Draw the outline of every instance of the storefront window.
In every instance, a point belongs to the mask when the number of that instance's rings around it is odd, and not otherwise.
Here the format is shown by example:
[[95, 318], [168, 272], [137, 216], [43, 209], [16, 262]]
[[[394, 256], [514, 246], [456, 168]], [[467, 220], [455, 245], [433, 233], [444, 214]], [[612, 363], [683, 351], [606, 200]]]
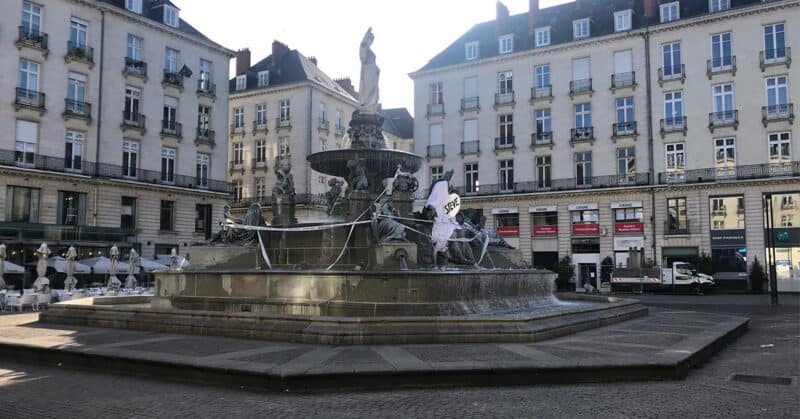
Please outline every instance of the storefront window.
[[494, 217], [497, 231], [500, 236], [507, 237], [515, 237], [519, 236], [519, 218], [518, 214], [496, 214]]
[[599, 234], [600, 231], [598, 222], [599, 216], [599, 211], [594, 209], [590, 210], [585, 210], [571, 211], [572, 229], [572, 234]]
[[557, 235], [558, 231], [558, 219], [556, 211], [548, 211], [546, 212], [537, 212], [531, 214], [532, 230], [532, 236], [550, 236]]
[[[771, 216], [771, 220], [765, 219], [765, 226], [773, 226], [772, 231], [765, 229], [765, 242], [767, 249], [766, 262], [771, 265], [772, 261], [769, 245], [774, 245], [775, 263], [777, 279], [781, 281], [795, 280], [800, 282], [800, 193], [785, 193], [772, 195], [771, 207], [772, 213], [766, 213], [765, 217]], [[778, 288], [781, 289], [781, 283]]]

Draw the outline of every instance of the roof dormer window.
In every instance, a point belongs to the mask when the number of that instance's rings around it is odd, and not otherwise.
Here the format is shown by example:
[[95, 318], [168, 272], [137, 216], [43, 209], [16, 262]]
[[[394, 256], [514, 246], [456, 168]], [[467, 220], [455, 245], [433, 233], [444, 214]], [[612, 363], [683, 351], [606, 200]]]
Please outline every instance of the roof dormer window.
[[126, 0], [125, 5], [126, 3], [126, 9], [129, 11], [139, 14], [141, 14], [142, 10], [142, 0]]
[[269, 84], [269, 70], [264, 70], [266, 71], [262, 71], [258, 72], [258, 87], [267, 87]]
[[245, 75], [239, 75], [236, 77], [235, 90], [238, 91], [245, 90], [247, 86], [246, 85], [247, 76]]
[[660, 5], [660, 22], [663, 23], [674, 21], [680, 19], [680, 5], [679, 1], [676, 1]]
[[499, 44], [499, 54], [505, 54], [513, 52], [513, 34], [508, 34], [498, 38]]
[[579, 39], [588, 38], [590, 35], [590, 22], [589, 18], [586, 18], [573, 21], [573, 27], [574, 39]]
[[535, 46], [540, 47], [550, 45], [550, 27], [537, 28], [535, 31]]
[[465, 60], [474, 60], [478, 58], [479, 54], [479, 44], [477, 40], [472, 42], [467, 42], [465, 45]]
[[175, 8], [168, 5], [164, 5], [163, 10], [164, 10], [163, 21], [166, 25], [177, 28], [179, 21], [178, 13], [178, 9]]

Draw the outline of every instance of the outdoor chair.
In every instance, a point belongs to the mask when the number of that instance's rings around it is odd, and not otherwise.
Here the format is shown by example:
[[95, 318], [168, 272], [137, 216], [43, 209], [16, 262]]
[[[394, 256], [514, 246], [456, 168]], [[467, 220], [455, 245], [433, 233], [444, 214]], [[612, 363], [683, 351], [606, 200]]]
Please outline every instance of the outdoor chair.
[[34, 311], [39, 311], [43, 308], [47, 308], [51, 301], [51, 295], [49, 294], [41, 293], [36, 295], [35, 302], [32, 307]]

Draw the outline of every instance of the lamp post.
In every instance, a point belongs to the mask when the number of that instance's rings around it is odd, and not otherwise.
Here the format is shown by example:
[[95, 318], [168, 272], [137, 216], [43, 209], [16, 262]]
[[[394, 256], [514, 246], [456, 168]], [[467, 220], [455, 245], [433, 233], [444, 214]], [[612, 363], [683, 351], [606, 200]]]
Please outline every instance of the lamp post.
[[768, 246], [769, 264], [769, 274], [771, 303], [773, 305], [778, 305], [777, 277], [776, 260], [775, 237], [774, 229], [773, 194], [767, 192], [764, 196], [765, 202], [764, 206], [766, 227], [767, 227], [767, 236], [766, 245]]

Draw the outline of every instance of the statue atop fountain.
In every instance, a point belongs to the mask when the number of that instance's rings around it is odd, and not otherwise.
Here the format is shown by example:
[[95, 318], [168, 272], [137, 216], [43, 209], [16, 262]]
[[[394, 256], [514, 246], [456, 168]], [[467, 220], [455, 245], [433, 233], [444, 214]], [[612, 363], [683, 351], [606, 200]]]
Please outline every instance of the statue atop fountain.
[[295, 190], [293, 178], [291, 171], [291, 165], [290, 156], [282, 156], [280, 155], [275, 158], [274, 171], [276, 178], [276, 182], [272, 190], [272, 195], [273, 203], [272, 207], [273, 211], [273, 219], [272, 224], [277, 225], [288, 225], [297, 223], [295, 216]]
[[374, 41], [374, 37], [371, 26], [365, 34], [361, 42], [359, 52], [361, 64], [361, 68], [359, 90], [360, 110], [362, 114], [377, 114], [379, 107], [379, 84], [380, 70], [376, 63], [376, 56], [371, 47]]

